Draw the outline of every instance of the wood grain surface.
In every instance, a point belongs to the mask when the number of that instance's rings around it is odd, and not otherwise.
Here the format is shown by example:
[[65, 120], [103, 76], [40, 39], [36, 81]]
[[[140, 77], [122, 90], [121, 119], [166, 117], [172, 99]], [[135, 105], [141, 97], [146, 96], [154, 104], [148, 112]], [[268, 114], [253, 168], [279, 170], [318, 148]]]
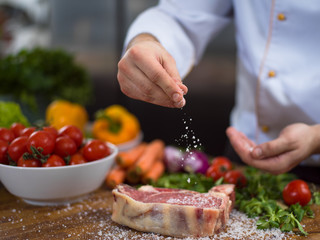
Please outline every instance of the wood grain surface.
[[[0, 183], [0, 239], [10, 240], [29, 239], [97, 239], [176, 239], [149, 233], [142, 233], [119, 225], [111, 221], [112, 205], [112, 195], [110, 191], [103, 186], [96, 191], [88, 195], [79, 202], [62, 206], [44, 207], [28, 205], [22, 200], [10, 194]], [[295, 235], [285, 235], [285, 239], [320, 239], [320, 206], [312, 206], [316, 216], [316, 219], [304, 219], [305, 230], [309, 232], [308, 238]], [[234, 239], [217, 237], [205, 238], [206, 239]], [[243, 239], [258, 239], [253, 237], [247, 237]], [[265, 239], [271, 239], [267, 234]]]

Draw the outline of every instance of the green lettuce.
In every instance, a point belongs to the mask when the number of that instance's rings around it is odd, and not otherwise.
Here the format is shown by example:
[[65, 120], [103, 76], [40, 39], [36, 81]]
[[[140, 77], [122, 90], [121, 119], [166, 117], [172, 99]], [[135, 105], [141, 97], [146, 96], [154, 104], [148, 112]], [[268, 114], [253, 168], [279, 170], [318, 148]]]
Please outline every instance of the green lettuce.
[[21, 110], [20, 105], [14, 102], [12, 102], [0, 101], [0, 127], [2, 127], [9, 128], [13, 122], [18, 122], [26, 126], [28, 126], [30, 125], [28, 120], [23, 114]]

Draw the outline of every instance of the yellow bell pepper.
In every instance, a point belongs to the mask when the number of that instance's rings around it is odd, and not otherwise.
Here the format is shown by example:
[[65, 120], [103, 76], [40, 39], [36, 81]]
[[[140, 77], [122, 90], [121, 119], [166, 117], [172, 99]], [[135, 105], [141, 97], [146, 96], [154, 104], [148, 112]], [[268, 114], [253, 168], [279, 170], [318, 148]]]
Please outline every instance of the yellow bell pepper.
[[83, 132], [88, 120], [88, 114], [85, 108], [82, 106], [78, 104], [63, 100], [56, 100], [49, 105], [46, 110], [46, 122], [50, 125], [57, 129], [57, 130], [67, 125], [73, 125], [79, 127]]
[[101, 140], [110, 142], [116, 144], [120, 144], [129, 141], [133, 139], [139, 134], [140, 130], [140, 124], [138, 120], [135, 115], [126, 110], [123, 106], [119, 105], [112, 105], [104, 110], [99, 111], [93, 124], [92, 132], [94, 137]]

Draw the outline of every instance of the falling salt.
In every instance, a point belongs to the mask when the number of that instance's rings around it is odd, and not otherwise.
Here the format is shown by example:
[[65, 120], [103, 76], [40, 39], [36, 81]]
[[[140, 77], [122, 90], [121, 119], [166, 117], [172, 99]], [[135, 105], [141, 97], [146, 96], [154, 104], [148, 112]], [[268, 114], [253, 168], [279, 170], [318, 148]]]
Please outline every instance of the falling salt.
[[192, 150], [199, 148], [197, 147], [201, 148], [200, 138], [196, 138], [194, 131], [191, 128], [192, 117], [187, 117], [187, 115], [185, 111], [183, 114], [184, 116], [182, 120], [182, 121], [185, 126], [185, 131], [182, 135], [181, 133], [180, 139], [176, 139], [177, 144], [185, 149], [186, 152], [192, 152]]

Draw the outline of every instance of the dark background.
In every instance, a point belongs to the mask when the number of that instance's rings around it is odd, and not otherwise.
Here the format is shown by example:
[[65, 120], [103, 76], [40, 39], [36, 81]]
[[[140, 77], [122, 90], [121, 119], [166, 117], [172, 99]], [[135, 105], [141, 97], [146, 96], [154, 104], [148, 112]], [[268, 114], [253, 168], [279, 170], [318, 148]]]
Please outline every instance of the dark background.
[[[53, 29], [53, 45], [64, 46], [76, 52], [80, 62], [87, 66], [92, 76], [95, 93], [95, 101], [87, 108], [92, 118], [94, 112], [111, 104], [122, 104], [138, 117], [144, 134], [144, 141], [150, 141], [156, 138], [163, 139], [167, 144], [182, 145], [191, 144], [180, 136], [187, 133], [183, 119], [193, 119], [188, 123], [189, 128], [200, 141], [204, 150], [213, 156], [223, 154], [226, 139], [225, 130], [229, 124], [229, 116], [234, 100], [235, 56], [234, 29], [231, 23], [222, 33], [210, 43], [202, 60], [184, 80], [189, 89], [186, 99], [187, 103], [183, 109], [170, 109], [131, 99], [122, 94], [116, 79], [118, 61], [121, 55], [125, 34], [130, 24], [139, 13], [148, 7], [155, 5], [158, 1], [133, 0], [135, 1], [114, 1], [108, 2], [107, 16], [102, 14], [106, 11], [92, 7], [87, 9], [84, 1], [83, 12], [76, 15], [81, 19], [86, 16], [97, 25], [101, 21], [105, 21], [109, 29], [105, 32], [90, 36], [88, 41], [84, 44], [77, 40], [79, 47], [75, 48], [67, 37], [61, 39], [62, 24]], [[64, 7], [66, 3], [61, 1], [55, 4], [59, 7], [59, 18], [62, 10], [70, 7]], [[107, 56], [99, 56], [100, 48], [108, 52]], [[101, 19], [92, 18], [92, 13], [98, 15], [101, 10]], [[105, 1], [97, 1], [104, 6]], [[192, 134], [188, 132], [190, 139]]]
[[[232, 24], [225, 28], [218, 37], [209, 44], [201, 62], [197, 65], [184, 81], [189, 89], [186, 99], [187, 103], [183, 109], [169, 109], [130, 99], [121, 93], [117, 80], [117, 64], [121, 56], [125, 34], [130, 24], [138, 14], [147, 8], [157, 4], [157, 0], [96, 0], [92, 1], [84, 0], [43, 0], [39, 1], [25, 0], [18, 0], [11, 3], [9, 25], [13, 27], [13, 38], [9, 46], [4, 43], [0, 36], [0, 56], [9, 53], [15, 52], [22, 48], [31, 48], [38, 45], [50, 48], [61, 48], [73, 54], [77, 62], [86, 68], [91, 77], [94, 93], [94, 100], [86, 107], [92, 120], [96, 111], [112, 104], [121, 104], [138, 117], [144, 136], [144, 141], [150, 141], [156, 138], [161, 138], [168, 144], [175, 144], [180, 143], [182, 148], [189, 143], [180, 138], [182, 134], [189, 134], [190, 139], [193, 135], [200, 141], [205, 151], [213, 155], [223, 154], [224, 146], [226, 141], [225, 130], [229, 124], [229, 115], [234, 102], [235, 54], [236, 50], [234, 40], [234, 28]], [[188, 121], [187, 125], [183, 123], [183, 119]], [[188, 133], [186, 127], [193, 133]]]

